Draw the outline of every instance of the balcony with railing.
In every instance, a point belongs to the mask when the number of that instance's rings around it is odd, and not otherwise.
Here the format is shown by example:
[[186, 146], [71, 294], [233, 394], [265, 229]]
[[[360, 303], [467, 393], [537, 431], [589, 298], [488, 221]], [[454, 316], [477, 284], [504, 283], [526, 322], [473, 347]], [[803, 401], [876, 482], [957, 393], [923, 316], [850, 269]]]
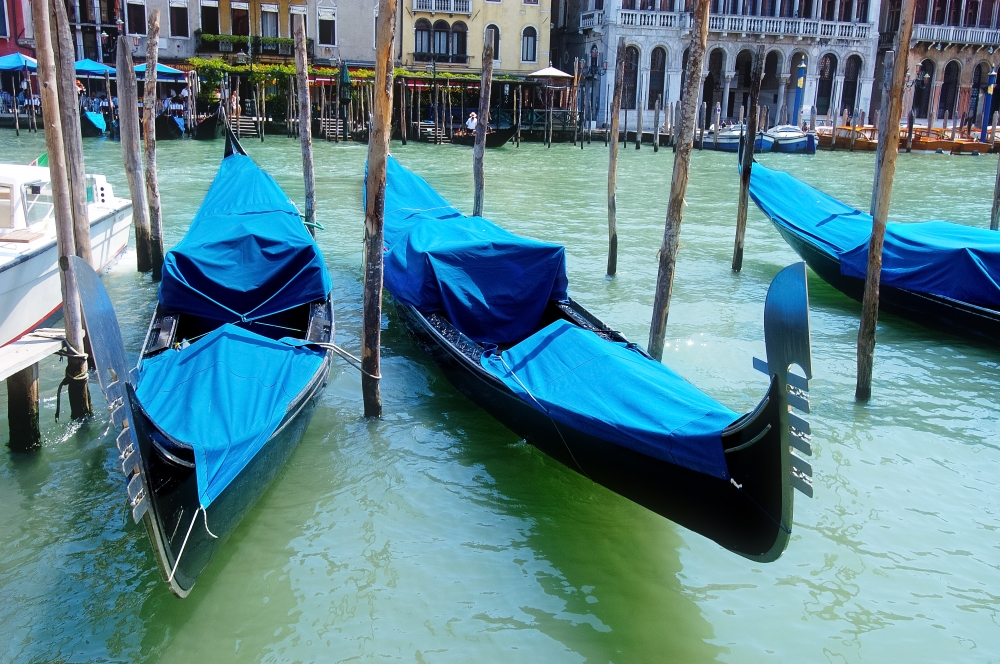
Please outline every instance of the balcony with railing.
[[413, 11], [437, 13], [462, 14], [471, 15], [472, 4], [472, 0], [412, 0]]
[[580, 14], [580, 29], [593, 29], [604, 24], [604, 11], [587, 11]]
[[421, 52], [412, 53], [414, 62], [421, 63], [429, 63], [433, 62], [439, 65], [446, 65], [450, 64], [459, 65], [468, 65], [470, 60], [470, 56], [466, 54], [452, 54]]
[[922, 42], [941, 43], [945, 45], [953, 44], [989, 46], [1000, 46], [1000, 30], [988, 28], [951, 26], [925, 25], [915, 25], [913, 29], [913, 43]]
[[633, 11], [629, 10], [621, 10], [618, 15], [618, 25], [640, 27], [665, 28], [687, 28], [690, 24], [690, 14], [686, 12]]
[[709, 31], [713, 32], [784, 37], [839, 39], [859, 41], [870, 38], [873, 33], [873, 24], [867, 23], [841, 22], [791, 18], [763, 17], [735, 15], [712, 15], [709, 19]]

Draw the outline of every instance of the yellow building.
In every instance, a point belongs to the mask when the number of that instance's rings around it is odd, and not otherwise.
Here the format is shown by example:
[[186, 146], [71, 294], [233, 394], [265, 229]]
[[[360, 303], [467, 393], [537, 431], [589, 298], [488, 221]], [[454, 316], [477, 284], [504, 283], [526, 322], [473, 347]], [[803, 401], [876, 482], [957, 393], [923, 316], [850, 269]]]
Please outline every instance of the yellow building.
[[401, 0], [399, 58], [405, 67], [417, 69], [430, 68], [433, 62], [439, 71], [478, 72], [482, 70], [482, 57], [486, 29], [494, 29], [494, 74], [524, 75], [549, 65], [549, 41], [552, 0]]

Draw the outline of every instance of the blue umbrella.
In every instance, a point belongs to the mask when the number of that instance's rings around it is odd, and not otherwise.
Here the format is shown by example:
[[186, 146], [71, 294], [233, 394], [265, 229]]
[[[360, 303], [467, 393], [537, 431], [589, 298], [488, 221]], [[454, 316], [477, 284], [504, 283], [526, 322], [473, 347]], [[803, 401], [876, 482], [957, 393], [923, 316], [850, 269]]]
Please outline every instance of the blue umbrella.
[[994, 68], [990, 73], [988, 79], [988, 83], [985, 96], [982, 126], [980, 142], [986, 142], [988, 137], [988, 128], [991, 120], [992, 102], [992, 98], [997, 77], [997, 73]]
[[18, 71], [26, 68], [32, 71], [36, 70], [36, 60], [20, 53], [14, 53], [9, 55], [0, 57], [0, 71]]
[[116, 75], [116, 70], [110, 66], [88, 59], [85, 59], [75, 62], [75, 71], [77, 75], [94, 76], [103, 77], [106, 72], [111, 76]]
[[[183, 81], [185, 77], [185, 73], [183, 71], [158, 63], [156, 67], [157, 77], [158, 81]], [[138, 80], [143, 80], [146, 67], [145, 63], [134, 68]]]

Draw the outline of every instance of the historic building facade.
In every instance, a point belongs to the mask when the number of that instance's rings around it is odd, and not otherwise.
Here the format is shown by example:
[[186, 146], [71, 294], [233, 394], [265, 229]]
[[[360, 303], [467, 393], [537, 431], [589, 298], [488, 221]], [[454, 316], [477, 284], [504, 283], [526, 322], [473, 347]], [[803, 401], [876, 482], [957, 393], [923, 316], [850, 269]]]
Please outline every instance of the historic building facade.
[[[985, 96], [989, 73], [1000, 64], [1000, 3], [996, 0], [916, 0], [914, 26], [908, 62], [908, 85], [904, 98], [904, 116], [912, 109], [917, 118], [930, 120], [943, 118], [946, 112], [951, 118], [973, 116], [977, 124], [983, 120]], [[879, 53], [880, 58], [892, 45], [898, 30], [901, 0], [887, 0], [883, 7], [880, 20], [881, 35]], [[1000, 108], [996, 96], [988, 117]]]
[[403, 66], [418, 69], [428, 68], [437, 70], [479, 72], [482, 68], [481, 58], [487, 29], [492, 29], [494, 38], [494, 73], [524, 75], [548, 66], [550, 57], [549, 46], [552, 0], [400, 0], [399, 38], [397, 55]]
[[[815, 106], [820, 115], [847, 110], [869, 113], [879, 35], [876, 20], [879, 15], [879, 0], [714, 0], [709, 21], [709, 41], [702, 73], [701, 99], [712, 109], [719, 103], [724, 118], [735, 118], [747, 103], [753, 54], [760, 45], [766, 50], [760, 102], [769, 106], [769, 117], [774, 121], [785, 103], [791, 115], [800, 61], [806, 63], [802, 109]], [[681, 0], [566, 0], [565, 27], [556, 27], [560, 66], [571, 72], [574, 57], [585, 59], [589, 83], [593, 86], [598, 122], [604, 122], [613, 85], [618, 38], [623, 36], [627, 44], [623, 106], [628, 112], [628, 125], [634, 127], [637, 108], [643, 113], [643, 126], [651, 128], [653, 109], [658, 97], [665, 105], [679, 100], [686, 64], [691, 22], [690, 7]]]

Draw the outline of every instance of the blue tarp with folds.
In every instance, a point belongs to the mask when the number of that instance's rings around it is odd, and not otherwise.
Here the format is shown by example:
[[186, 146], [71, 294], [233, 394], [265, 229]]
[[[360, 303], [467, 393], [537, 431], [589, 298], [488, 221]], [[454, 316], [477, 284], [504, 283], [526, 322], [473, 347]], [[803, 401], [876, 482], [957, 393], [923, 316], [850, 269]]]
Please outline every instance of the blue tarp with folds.
[[295, 207], [275, 181], [247, 156], [235, 154], [225, 158], [186, 235], [165, 257], [158, 300], [166, 313], [179, 312], [225, 322], [255, 320], [317, 300], [325, 299], [332, 285], [319, 248], [304, 226]]
[[207, 507], [244, 468], [278, 428], [289, 404], [308, 384], [324, 361], [324, 353], [303, 346], [304, 342], [292, 339], [272, 340], [227, 323], [186, 348], [166, 351], [142, 362], [137, 392], [138, 399], [153, 422], [172, 438], [191, 445], [195, 454], [199, 498], [202, 506]]
[[503, 344], [520, 341], [536, 330], [549, 300], [566, 300], [568, 284], [565, 269], [565, 252], [562, 246], [519, 237], [480, 217], [466, 217], [437, 193], [420, 177], [410, 172], [391, 157], [388, 161], [385, 203], [385, 286], [396, 299], [427, 314], [441, 311], [462, 332], [476, 341]]
[[[993, 309], [1000, 308], [1000, 232], [940, 221], [917, 223], [887, 223], [880, 284], [949, 298]], [[763, 212], [776, 223], [802, 236], [840, 261], [842, 275], [864, 279], [867, 268], [868, 246], [872, 224], [872, 217], [845, 204], [782, 172], [771, 170], [755, 162], [751, 176], [750, 195]]]
[[90, 122], [102, 132], [106, 131], [106, 122], [103, 115], [89, 111], [84, 111], [84, 115], [88, 118]]
[[663, 365], [622, 344], [610, 342], [560, 319], [501, 354], [485, 353], [481, 359], [482, 366], [498, 378], [529, 404], [559, 422], [655, 458], [723, 479], [729, 479], [721, 438], [723, 429], [736, 420], [738, 415], [706, 395]]

